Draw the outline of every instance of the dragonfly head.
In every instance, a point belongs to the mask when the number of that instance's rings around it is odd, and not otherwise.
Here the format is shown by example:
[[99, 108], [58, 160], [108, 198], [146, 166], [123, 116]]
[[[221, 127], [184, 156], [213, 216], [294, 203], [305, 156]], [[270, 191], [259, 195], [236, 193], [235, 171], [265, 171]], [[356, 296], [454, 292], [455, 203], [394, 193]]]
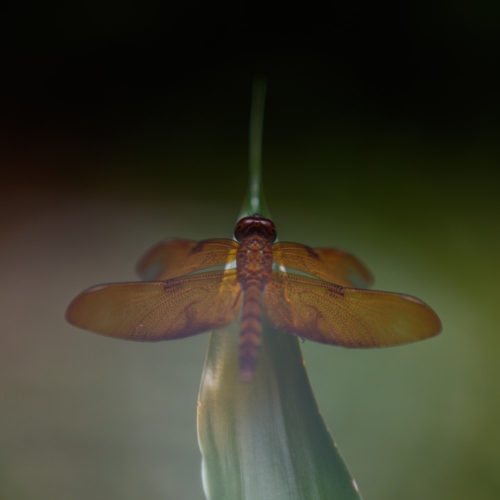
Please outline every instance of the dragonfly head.
[[241, 241], [245, 237], [255, 234], [259, 235], [265, 238], [270, 242], [274, 242], [277, 236], [277, 231], [274, 223], [269, 219], [267, 219], [255, 213], [254, 215], [245, 217], [238, 221], [235, 228], [234, 235], [237, 241]]

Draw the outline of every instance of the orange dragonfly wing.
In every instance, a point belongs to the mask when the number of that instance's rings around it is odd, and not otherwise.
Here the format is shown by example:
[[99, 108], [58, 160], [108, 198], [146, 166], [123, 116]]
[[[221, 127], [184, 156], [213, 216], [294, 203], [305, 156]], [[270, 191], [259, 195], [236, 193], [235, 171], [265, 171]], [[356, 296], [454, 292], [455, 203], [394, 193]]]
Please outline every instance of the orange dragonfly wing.
[[190, 336], [227, 325], [236, 320], [240, 311], [241, 303], [241, 287], [234, 270], [228, 270], [194, 275], [160, 282], [134, 282], [97, 285], [85, 291], [75, 298], [68, 308], [66, 314], [66, 319], [76, 326], [105, 335], [126, 339], [142, 341], [155, 341]]
[[158, 244], [145, 254], [139, 261], [136, 267], [138, 274], [145, 280], [163, 280], [185, 275], [195, 271], [216, 266], [221, 266], [231, 262], [236, 258], [236, 252], [239, 246], [238, 242], [228, 239], [211, 239], [198, 242], [189, 240], [173, 239]]
[[361, 288], [369, 287], [373, 282], [373, 277], [371, 273], [360, 260], [343, 250], [327, 248], [313, 248], [300, 244], [288, 242], [281, 242], [273, 244], [273, 258], [276, 263], [287, 268], [295, 269], [317, 277], [326, 281], [344, 286], [353, 286]]
[[275, 327], [314, 341], [348, 347], [384, 347], [412, 342], [436, 335], [441, 329], [440, 320], [433, 310], [419, 299], [406, 295], [387, 292], [348, 288], [323, 281], [302, 276], [274, 271], [265, 288], [265, 310], [268, 318]]

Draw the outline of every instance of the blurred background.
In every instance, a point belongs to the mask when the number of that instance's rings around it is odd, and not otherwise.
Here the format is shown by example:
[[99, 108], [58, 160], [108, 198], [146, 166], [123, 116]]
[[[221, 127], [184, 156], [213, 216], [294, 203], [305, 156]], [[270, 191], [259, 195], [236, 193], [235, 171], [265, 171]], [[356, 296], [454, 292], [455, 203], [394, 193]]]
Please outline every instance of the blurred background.
[[196, 396], [208, 335], [162, 344], [127, 343], [80, 331], [64, 322], [65, 307], [78, 292], [95, 283], [134, 280], [134, 264], [144, 251], [165, 237], [230, 237], [245, 192], [247, 175], [247, 142], [251, 80], [256, 73], [268, 77], [263, 159], [266, 196], [282, 240], [345, 248], [361, 258], [376, 275], [375, 288], [404, 292], [422, 298], [438, 312], [445, 328], [440, 336], [422, 343], [385, 350], [354, 351], [305, 343], [303, 349], [313, 389], [324, 417], [366, 499], [498, 499], [499, 337], [499, 148], [498, 5], [482, 0], [468, 4], [441, 1], [400, 5], [338, 6], [328, 15], [311, 6], [274, 12], [264, 5], [134, 4], [73, 3], [55, 6], [18, 6], [6, 14], [3, 35], [0, 155], [0, 499], [202, 499], [199, 453], [196, 438]]

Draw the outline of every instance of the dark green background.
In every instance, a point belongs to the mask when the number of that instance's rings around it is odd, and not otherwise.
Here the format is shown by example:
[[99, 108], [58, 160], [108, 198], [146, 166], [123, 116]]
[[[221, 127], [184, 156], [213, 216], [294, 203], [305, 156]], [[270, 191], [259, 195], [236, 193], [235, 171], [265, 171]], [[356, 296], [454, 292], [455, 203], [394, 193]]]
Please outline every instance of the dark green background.
[[355, 253], [375, 272], [377, 288], [412, 293], [432, 305], [443, 320], [443, 335], [423, 343], [388, 350], [354, 351], [304, 343], [305, 358], [319, 406], [366, 499], [491, 499], [499, 497], [498, 423], [499, 283], [498, 118], [498, 6], [485, 2], [457, 5], [436, 2], [403, 6], [337, 7], [331, 15], [306, 7], [277, 12], [258, 4], [224, 7], [143, 4], [114, 7], [98, 4], [31, 8], [20, 6], [9, 13], [4, 45], [1, 140], [0, 353], [0, 494], [1, 498], [74, 499], [86, 498], [155, 499], [202, 498], [195, 428], [196, 394], [207, 336], [169, 343], [146, 345], [115, 341], [76, 330], [63, 322], [64, 309], [74, 295], [93, 283], [134, 279], [133, 266], [140, 254], [163, 237], [229, 237], [245, 191], [251, 78], [258, 73], [268, 77], [264, 148], [264, 177], [267, 199], [281, 238], [319, 246], [339, 246]]

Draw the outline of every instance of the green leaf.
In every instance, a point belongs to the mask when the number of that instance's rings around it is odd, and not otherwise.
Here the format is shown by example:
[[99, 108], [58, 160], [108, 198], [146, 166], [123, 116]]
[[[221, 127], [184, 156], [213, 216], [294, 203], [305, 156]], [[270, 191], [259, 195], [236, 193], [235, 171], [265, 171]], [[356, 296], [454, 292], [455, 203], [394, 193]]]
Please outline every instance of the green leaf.
[[[309, 383], [297, 337], [275, 330], [264, 319], [261, 346], [255, 375], [251, 382], [240, 381], [238, 365], [239, 323], [211, 333], [201, 382], [198, 403], [198, 439], [203, 458], [202, 477], [206, 497], [210, 500], [221, 500], [360, 499], [358, 490], [321, 417]], [[249, 194], [241, 215], [257, 212], [269, 217], [267, 209], [263, 207], [262, 186], [260, 175], [260, 146], [265, 85], [261, 82], [255, 82], [250, 140], [250, 179]]]
[[211, 334], [200, 389], [198, 407], [198, 435], [203, 458], [202, 470], [205, 493], [209, 500], [306, 499], [360, 499], [356, 487], [321, 417], [309, 384], [297, 338], [277, 331], [265, 322], [263, 330], [262, 346], [254, 379], [251, 383], [240, 382], [238, 370], [238, 324]]

